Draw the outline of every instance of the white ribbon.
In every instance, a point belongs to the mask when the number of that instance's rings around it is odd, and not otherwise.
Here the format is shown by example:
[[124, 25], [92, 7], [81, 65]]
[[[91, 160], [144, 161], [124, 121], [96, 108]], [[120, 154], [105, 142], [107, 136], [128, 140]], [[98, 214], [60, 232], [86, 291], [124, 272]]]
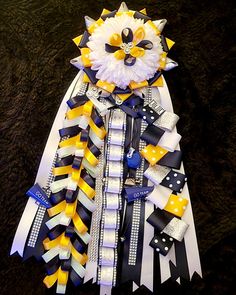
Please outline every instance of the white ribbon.
[[96, 203], [87, 197], [85, 193], [81, 190], [80, 189], [78, 195], [78, 199], [90, 212], [94, 212], [95, 211], [97, 206], [96, 207]]
[[65, 214], [65, 212], [61, 212], [61, 213], [52, 218], [46, 222], [46, 224], [49, 230], [50, 230], [55, 227], [55, 226], [59, 224], [64, 224], [62, 225], [68, 226], [70, 224], [71, 218], [67, 217]]
[[154, 123], [154, 125], [156, 125], [161, 128], [168, 131], [172, 131], [179, 119], [179, 116], [178, 116], [172, 112], [170, 112], [166, 110]]
[[101, 281], [100, 279], [101, 285], [111, 286], [112, 285], [113, 277], [113, 267], [107, 266], [101, 266]]
[[123, 152], [123, 148], [121, 146], [117, 145], [110, 145], [108, 151], [107, 159], [110, 161], [120, 161], [122, 158]]
[[90, 242], [91, 238], [91, 237], [86, 231], [84, 234], [80, 234], [77, 230], [78, 229], [74, 228], [75, 233], [79, 236], [86, 245]]
[[104, 228], [113, 229], [117, 229], [118, 223], [118, 211], [116, 210], [106, 210], [108, 209], [104, 210]]
[[85, 276], [85, 268], [77, 261], [72, 257], [71, 260], [71, 266], [78, 275], [82, 278]]
[[57, 246], [55, 247], [54, 247], [49, 250], [44, 254], [42, 256], [43, 260], [47, 263], [59, 254], [60, 250], [60, 248], [61, 247]]
[[59, 294], [65, 294], [66, 290], [66, 286], [68, 285], [64, 285], [57, 283], [56, 293]]
[[110, 193], [105, 193], [106, 204], [104, 205], [106, 205], [106, 209], [111, 209], [115, 210], [119, 209], [119, 196], [118, 194]]
[[163, 186], [154, 186], [154, 190], [150, 193], [146, 199], [146, 200], [150, 201], [158, 207], [159, 208], [163, 210], [166, 205], [167, 204], [170, 192], [169, 188], [167, 188]]
[[50, 188], [52, 193], [54, 193], [58, 192], [67, 187], [71, 179], [71, 177], [67, 177], [67, 178], [55, 181], [50, 184]]
[[108, 172], [108, 176], [111, 177], [121, 177], [123, 170], [123, 162], [113, 161], [109, 161]]
[[153, 183], [157, 186], [158, 186], [169, 172], [170, 172], [170, 168], [158, 165], [154, 165], [156, 166], [149, 166], [147, 170], [144, 172], [144, 176], [150, 180]]
[[171, 152], [173, 152], [175, 151], [178, 144], [181, 139], [181, 135], [179, 134], [174, 130], [170, 132], [165, 132], [158, 143], [158, 145]]
[[121, 146], [123, 142], [124, 138], [124, 132], [121, 130], [116, 129], [112, 129], [109, 135], [111, 145], [112, 144]]
[[112, 229], [104, 229], [103, 235], [103, 239], [102, 244], [104, 247], [108, 247], [115, 248], [116, 246], [116, 230]]
[[105, 190], [106, 192], [115, 193], [120, 193], [121, 187], [121, 179], [118, 177], [109, 177], [108, 176], [106, 185]]
[[76, 146], [67, 146], [69, 147], [65, 147], [59, 148], [57, 151], [57, 155], [58, 153], [59, 158], [63, 158], [70, 155], [74, 155], [76, 150]]
[[100, 264], [103, 265], [108, 266], [112, 266], [114, 265], [115, 255], [115, 250], [113, 248], [103, 247], [102, 247], [100, 251], [101, 251], [100, 256]]

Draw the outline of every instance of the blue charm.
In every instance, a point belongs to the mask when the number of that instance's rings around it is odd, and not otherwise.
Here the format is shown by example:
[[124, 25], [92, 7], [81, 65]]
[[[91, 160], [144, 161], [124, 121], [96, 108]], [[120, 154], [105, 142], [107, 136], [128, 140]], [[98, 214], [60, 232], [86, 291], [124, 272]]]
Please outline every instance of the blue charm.
[[142, 159], [139, 153], [140, 152], [135, 151], [135, 149], [131, 147], [126, 157], [127, 161], [128, 167], [133, 168], [135, 169], [140, 167]]
[[152, 192], [154, 188], [154, 186], [150, 186], [148, 187], [129, 187], [125, 188], [125, 193], [127, 198], [127, 202], [129, 203], [136, 200], [140, 199], [144, 199], [147, 195], [148, 194]]
[[48, 209], [49, 208], [51, 208], [51, 205], [48, 198], [46, 194], [43, 190], [39, 185], [37, 182], [34, 186], [33, 186], [26, 192], [27, 196], [34, 198], [35, 200]]

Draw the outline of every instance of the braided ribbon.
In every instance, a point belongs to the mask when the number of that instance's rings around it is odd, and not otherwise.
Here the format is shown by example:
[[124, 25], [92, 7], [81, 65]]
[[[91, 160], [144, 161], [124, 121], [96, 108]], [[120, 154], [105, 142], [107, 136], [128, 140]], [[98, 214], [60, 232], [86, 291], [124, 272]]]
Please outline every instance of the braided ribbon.
[[[56, 178], [50, 185], [51, 193], [50, 199], [53, 206], [47, 210], [51, 218], [46, 224], [49, 229], [48, 236], [43, 242], [44, 247], [47, 252], [42, 256], [46, 263], [51, 265], [46, 267], [49, 271], [44, 280], [45, 286], [50, 287], [57, 281], [57, 293], [65, 293], [68, 276], [75, 285], [81, 284], [85, 273], [84, 266], [88, 259], [86, 252], [86, 246], [91, 238], [89, 234], [89, 227], [91, 216], [90, 212], [94, 211], [96, 207], [93, 200], [95, 193], [95, 179], [91, 176], [90, 171], [94, 169], [98, 163], [98, 157], [100, 154], [100, 150], [95, 143], [103, 141], [106, 134], [102, 120], [94, 109], [91, 101], [80, 96], [81, 101], [76, 97], [72, 98], [67, 102], [71, 109], [66, 114], [66, 128], [76, 126], [79, 120], [79, 133], [74, 136], [70, 136], [67, 129], [68, 138], [63, 140], [59, 143], [58, 156], [58, 161], [53, 169], [53, 173]], [[58, 256], [60, 260], [56, 263], [58, 267], [54, 267], [53, 273], [51, 260]], [[61, 133], [66, 134], [64, 129]], [[56, 180], [61, 177], [64, 178]]]

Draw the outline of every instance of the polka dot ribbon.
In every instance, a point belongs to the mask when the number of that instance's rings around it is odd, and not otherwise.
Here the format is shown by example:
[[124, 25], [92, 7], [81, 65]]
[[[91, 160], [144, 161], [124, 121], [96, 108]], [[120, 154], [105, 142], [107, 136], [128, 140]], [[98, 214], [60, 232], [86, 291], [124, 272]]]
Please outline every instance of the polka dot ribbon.
[[183, 214], [185, 209], [188, 202], [187, 200], [179, 197], [177, 195], [171, 194], [171, 195], [163, 211], [158, 208], [148, 217], [147, 221], [155, 228], [157, 232], [154, 236], [150, 242], [150, 246], [154, 248], [158, 252], [163, 255], [166, 256], [175, 241], [173, 240], [182, 241], [183, 238], [188, 226], [184, 221], [175, 216], [181, 217]]

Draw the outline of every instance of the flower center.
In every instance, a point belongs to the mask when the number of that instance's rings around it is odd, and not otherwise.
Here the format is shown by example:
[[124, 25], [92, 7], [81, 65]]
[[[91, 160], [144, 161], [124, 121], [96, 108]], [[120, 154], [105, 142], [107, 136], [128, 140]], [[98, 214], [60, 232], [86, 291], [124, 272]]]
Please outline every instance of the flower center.
[[125, 54], [129, 54], [131, 49], [135, 46], [134, 45], [133, 42], [128, 42], [130, 43], [122, 43], [120, 46], [120, 48], [124, 50]]

